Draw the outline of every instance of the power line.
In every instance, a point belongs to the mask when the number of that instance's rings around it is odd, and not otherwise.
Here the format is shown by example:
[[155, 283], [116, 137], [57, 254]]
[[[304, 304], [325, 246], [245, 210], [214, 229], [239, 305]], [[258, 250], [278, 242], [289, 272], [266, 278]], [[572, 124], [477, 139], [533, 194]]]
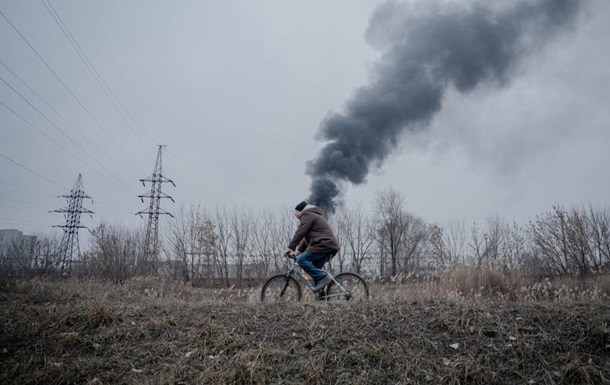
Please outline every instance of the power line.
[[275, 207], [275, 205], [270, 204], [257, 198], [251, 196], [225, 183], [205, 173], [198, 168], [187, 162], [181, 158], [176, 154], [168, 150], [165, 150], [186, 165], [198, 172], [205, 177], [243, 196], [253, 200], [264, 204], [268, 206]]
[[17, 165], [18, 166], [23, 168], [40, 177], [56, 185], [65, 189], [67, 189], [68, 188], [50, 179], [23, 165], [18, 162], [13, 160], [2, 154], [0, 154], [0, 158], [1, 157]]
[[84, 139], [92, 146], [108, 159], [128, 173], [135, 177], [135, 175], [112, 157], [108, 155], [91, 140], [82, 133], [77, 129], [41, 96], [34, 90], [20, 77], [3, 62], [0, 59], [0, 64], [6, 68], [9, 72], [34, 94], [49, 108], [58, 116], [70, 127], [79, 135]]
[[[19, 92], [13, 87], [8, 83], [7, 83], [5, 79], [0, 76], [0, 80], [5, 84], [23, 100], [29, 105], [62, 134], [69, 140], [79, 149], [88, 156], [96, 163], [130, 190], [134, 192], [126, 183], [120, 180], [117, 176], [112, 173], [96, 159], [84, 149], [75, 141], [52, 121], [43, 113], [37, 108]], [[27, 123], [33, 127], [34, 126], [18, 114], [18, 113], [11, 109], [4, 103], [0, 102], [4, 106]], [[85, 164], [92, 169], [94, 168], [87, 164], [83, 160], [77, 157], [77, 159]], [[60, 145], [45, 134], [42, 134], [46, 137], [51, 140], [56, 144]], [[41, 133], [43, 132], [37, 129], [35, 129]], [[66, 151], [62, 146], [59, 146]], [[74, 155], [70, 153], [73, 157]]]
[[37, 222], [21, 220], [4, 219], [0, 219], [0, 223], [16, 224], [25, 225], [38, 225], [39, 227], [43, 227], [47, 228], [53, 226], [50, 224], [44, 224]]
[[44, 136], [50, 141], [75, 158], [80, 161], [84, 163], [86, 163], [84, 161], [64, 147], [59, 143], [45, 133], [41, 130], [28, 121], [22, 116], [11, 108], [1, 101], [0, 100], [0, 105], [4, 106], [4, 107], [22, 120], [27, 124], [33, 128], [39, 133]]
[[44, 196], [48, 196], [48, 194], [44, 194], [39, 192], [31, 192], [15, 190], [7, 189], [0, 188], [0, 191], [11, 192], [22, 194], [37, 195]]
[[[3, 200], [32, 205], [49, 208], [53, 208], [55, 206], [40, 204], [40, 203], [18, 200], [10, 198], [0, 197], [0, 200]], [[96, 200], [95, 204], [104, 206], [117, 211], [127, 214], [132, 215], [133, 213]], [[33, 209], [19, 207], [13, 206], [0, 206], [0, 207], [5, 208], [19, 210], [27, 210], [39, 212], [47, 212], [44, 211]], [[46, 194], [34, 193], [20, 192], [20, 193], [40, 195], [44, 195]], [[0, 189], [0, 191], [12, 191], [17, 192], [19, 191]]]
[[[0, 104], [6, 108], [26, 123], [59, 147], [66, 152], [100, 175], [107, 179], [113, 183], [116, 183], [110, 179], [106, 176], [102, 174], [96, 169], [74, 154], [67, 149], [35, 126], [18, 113], [2, 102], [0, 100]], [[97, 160], [92, 157], [92, 159], [96, 162], [105, 170], [111, 175], [113, 176], [126, 187], [130, 190], [135, 193], [135, 191], [108, 170], [101, 164]], [[77, 145], [84, 152], [91, 157], [92, 156]], [[4, 80], [1, 77], [0, 80]]]
[[54, 194], [57, 193], [49, 190], [48, 190], [30, 186], [19, 184], [14, 183], [1, 180], [0, 179], [0, 183], [7, 184], [20, 187], [24, 187], [30, 189], [38, 190], [43, 191]]
[[[50, 195], [37, 192], [33, 192], [21, 191], [5, 189], [0, 188], [0, 191], [13, 192], [24, 194], [28, 194], [44, 196], [48, 196]], [[133, 213], [113, 206], [103, 202], [96, 200], [96, 204], [98, 204], [112, 209], [121, 212], [131, 215]], [[55, 193], [48, 190], [39, 189], [28, 186], [16, 184], [0, 181], [0, 183], [6, 183], [21, 187], [30, 188], [43, 191], [49, 192], [55, 194]], [[11, 207], [5, 206], [0, 206], [5, 208], [24, 209], [22, 208]], [[31, 203], [29, 202], [22, 202], [25, 203]], [[1, 196], [0, 199], [4, 199]]]
[[[96, 200], [96, 204], [98, 204], [126, 214], [132, 215], [132, 212], [127, 211], [113, 206], [103, 202]], [[13, 192], [24, 194], [28, 194], [44, 196], [48, 196], [50, 195], [37, 192], [31, 192], [14, 190], [4, 189], [0, 188], [0, 191]], [[17, 184], [12, 183], [3, 181], [0, 180], [0, 183], [4, 183], [16, 186], [37, 190], [44, 191], [54, 194], [56, 193], [48, 190], [36, 188], [29, 186]], [[0, 206], [6, 208], [21, 209], [25, 210], [24, 208], [20, 208], [4, 206]], [[31, 203], [29, 202], [22, 202], [25, 203]], [[4, 199], [1, 196], [0, 199]], [[93, 199], [92, 202], [93, 204]]]
[[56, 73], [38, 52], [29, 42], [10, 20], [6, 16], [1, 10], [0, 14], [19, 35], [25, 42], [34, 52], [38, 57], [55, 77], [69, 93], [74, 99], [96, 124], [110, 139], [119, 149], [135, 166], [139, 171], [143, 173], [137, 164], [123, 149], [91, 113], [87, 108], [78, 98]]
[[10, 206], [0, 206], [0, 208], [2, 208], [16, 210], [22, 211], [22, 210], [38, 212], [38, 213], [45, 212], [47, 212], [37, 209], [29, 208], [25, 208]]
[[98, 204], [112, 209], [126, 214], [133, 215], [133, 213], [122, 209], [117, 208], [108, 204], [102, 202], [98, 200], [97, 199], [95, 204], [93, 205]]
[[39, 203], [30, 202], [26, 201], [18, 200], [10, 198], [0, 197], [0, 200], [5, 200], [15, 202], [28, 204], [43, 207], [52, 208], [53, 206], [41, 204]]
[[[84, 52], [60, 16], [52, 5], [50, 1], [41, 0], [43, 4], [69, 42], [90, 72], [102, 90], [106, 95], [127, 125], [138, 141], [149, 155], [153, 157], [146, 146], [142, 142], [131, 126], [131, 125], [117, 104], [117, 103], [122, 106], [108, 85]], [[114, 100], [109, 93], [109, 91], [114, 96]]]

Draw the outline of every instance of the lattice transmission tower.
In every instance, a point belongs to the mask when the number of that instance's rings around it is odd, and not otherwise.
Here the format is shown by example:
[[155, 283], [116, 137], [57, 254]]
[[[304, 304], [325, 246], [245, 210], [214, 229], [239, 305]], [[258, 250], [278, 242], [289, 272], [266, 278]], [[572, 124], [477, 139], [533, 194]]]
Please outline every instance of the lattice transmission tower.
[[166, 178], [162, 174], [162, 151], [163, 145], [159, 145], [157, 157], [154, 170], [152, 175], [144, 179], [139, 180], [146, 186], [145, 182], [151, 182], [151, 189], [149, 193], [139, 196], [144, 203], [144, 198], [150, 198], [150, 202], [148, 210], [139, 211], [136, 215], [148, 214], [148, 220], [145, 239], [144, 250], [144, 257], [142, 265], [140, 268], [140, 273], [147, 274], [152, 273], [156, 274], [158, 269], [159, 255], [158, 229], [159, 215], [164, 214], [174, 217], [172, 214], [160, 208], [160, 202], [161, 198], [168, 198], [174, 202], [173, 198], [163, 193], [161, 190], [162, 183], [168, 182], [175, 186], [174, 182]]
[[91, 199], [91, 197], [85, 194], [82, 181], [82, 176], [80, 173], [70, 193], [71, 194], [58, 196], [67, 199], [68, 206], [61, 209], [50, 211], [64, 214], [66, 220], [64, 225], [57, 225], [52, 227], [60, 227], [65, 231], [59, 247], [57, 264], [61, 267], [61, 275], [71, 276], [72, 272], [72, 265], [80, 261], [80, 255], [79, 238], [78, 233], [80, 228], [87, 228], [84, 226], [80, 225], [80, 220], [81, 214], [86, 213], [93, 214], [94, 212], [82, 207], [83, 199]]

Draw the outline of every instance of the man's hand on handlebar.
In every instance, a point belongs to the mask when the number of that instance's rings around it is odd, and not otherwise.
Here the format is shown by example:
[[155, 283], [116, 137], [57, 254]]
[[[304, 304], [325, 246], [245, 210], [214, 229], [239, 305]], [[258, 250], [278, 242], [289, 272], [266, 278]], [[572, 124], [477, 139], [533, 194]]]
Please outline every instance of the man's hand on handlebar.
[[285, 256], [295, 258], [298, 254], [299, 253], [290, 249], [286, 249], [283, 254]]

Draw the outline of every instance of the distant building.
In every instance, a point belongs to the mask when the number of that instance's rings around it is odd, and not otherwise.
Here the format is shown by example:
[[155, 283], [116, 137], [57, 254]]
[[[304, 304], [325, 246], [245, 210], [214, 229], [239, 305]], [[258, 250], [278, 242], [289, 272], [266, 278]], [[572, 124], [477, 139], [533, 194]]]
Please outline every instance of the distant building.
[[21, 231], [14, 229], [0, 229], [0, 267], [3, 271], [4, 274], [13, 275], [17, 275], [19, 271], [23, 269], [23, 261], [31, 259], [32, 255], [23, 255], [26, 254], [31, 254], [33, 246], [36, 240], [36, 236], [24, 235]]
[[24, 242], [29, 242], [35, 240], [35, 236], [25, 235], [20, 231], [15, 229], [0, 229], [0, 254], [3, 255], [7, 254], [14, 245], [22, 244], [20, 243]]

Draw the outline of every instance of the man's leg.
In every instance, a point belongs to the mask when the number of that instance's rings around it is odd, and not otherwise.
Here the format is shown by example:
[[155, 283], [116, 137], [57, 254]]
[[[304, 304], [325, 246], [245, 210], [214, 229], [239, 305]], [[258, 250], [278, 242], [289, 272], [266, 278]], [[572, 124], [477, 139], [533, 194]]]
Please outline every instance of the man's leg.
[[[314, 262], [313, 261], [314, 266], [320, 270], [321, 271], [325, 271], [322, 269], [327, 262], [328, 262], [330, 258], [329, 258], [328, 254], [327, 254], [322, 257]], [[314, 291], [317, 287], [317, 291], [321, 291], [319, 290], [323, 289], [318, 287], [319, 281], [315, 281], [314, 286]], [[328, 273], [327, 273], [324, 278], [329, 277]], [[326, 285], [322, 284], [320, 285], [324, 286]]]
[[317, 268], [323, 271], [325, 271], [322, 269], [329, 259], [328, 255], [324, 255], [312, 263]]
[[327, 257], [326, 256], [314, 254], [308, 252], [304, 252], [297, 258], [297, 262], [306, 273], [310, 275], [315, 282], [319, 281], [325, 277], [326, 273], [318, 268], [318, 261]]

